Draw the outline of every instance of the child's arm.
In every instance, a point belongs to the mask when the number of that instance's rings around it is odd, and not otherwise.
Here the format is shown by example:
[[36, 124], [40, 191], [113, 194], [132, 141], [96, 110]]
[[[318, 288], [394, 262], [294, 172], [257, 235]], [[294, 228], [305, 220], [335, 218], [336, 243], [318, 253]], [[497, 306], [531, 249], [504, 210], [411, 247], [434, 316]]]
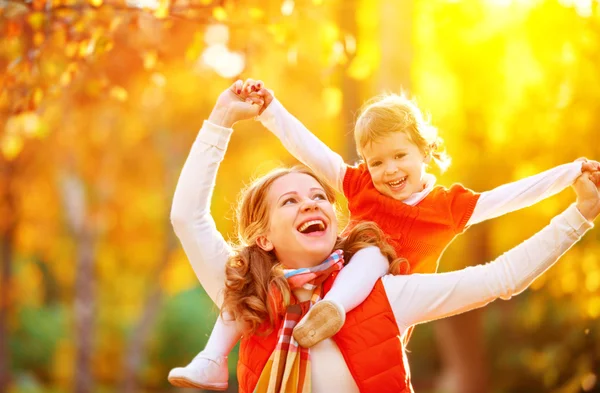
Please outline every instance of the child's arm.
[[528, 207], [558, 193], [573, 183], [586, 167], [586, 163], [578, 161], [572, 163], [561, 165], [536, 175], [511, 183], [500, 186], [492, 190], [481, 193], [474, 210], [466, 225], [471, 225]]
[[484, 306], [498, 298], [507, 299], [522, 292], [540, 275], [548, 269], [594, 225], [573, 205], [552, 220], [550, 224], [535, 235], [490, 263], [471, 267], [461, 270], [447, 273], [425, 274], [414, 274], [406, 276], [384, 276], [384, 285], [397, 322], [402, 332], [413, 325], [454, 315]]
[[333, 151], [313, 134], [297, 119], [287, 111], [277, 99], [273, 98], [266, 110], [258, 117], [262, 124], [280, 139], [286, 149], [295, 157], [311, 169], [339, 192], [343, 192], [343, 181], [346, 169], [346, 166], [341, 156]]

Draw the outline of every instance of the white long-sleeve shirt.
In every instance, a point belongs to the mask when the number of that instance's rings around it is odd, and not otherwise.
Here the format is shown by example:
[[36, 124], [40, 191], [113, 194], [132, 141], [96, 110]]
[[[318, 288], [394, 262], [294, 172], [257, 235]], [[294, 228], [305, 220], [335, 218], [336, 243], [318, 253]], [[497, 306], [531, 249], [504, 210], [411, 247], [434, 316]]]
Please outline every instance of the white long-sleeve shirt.
[[[436, 274], [416, 274], [405, 276], [383, 276], [384, 286], [401, 333], [412, 325], [464, 312], [484, 305], [500, 297], [506, 299], [523, 291], [542, 273], [555, 263], [559, 257], [583, 236], [592, 226], [573, 205], [552, 220], [550, 224], [529, 239], [490, 263], [448, 273]], [[210, 203], [219, 165], [223, 158], [232, 130], [205, 122], [184, 165], [175, 192], [171, 214], [172, 223], [199, 281], [213, 301], [220, 307], [222, 300], [220, 294], [224, 286], [224, 268], [232, 249], [218, 231], [210, 212]], [[337, 346], [330, 338], [311, 348], [313, 393], [321, 393], [334, 391], [359, 392]], [[368, 248], [358, 252], [354, 258], [383, 258], [377, 249]]]
[[[287, 150], [300, 161], [309, 167], [338, 191], [343, 193], [343, 181], [347, 166], [341, 156], [333, 151], [306, 128], [302, 123], [286, 110], [278, 100], [274, 99], [265, 111], [258, 118], [266, 128], [279, 138]], [[582, 162], [573, 162], [556, 167], [536, 175], [511, 183], [503, 185], [492, 190], [481, 193], [472, 215], [467, 223], [467, 226], [500, 216], [532, 205], [561, 191], [572, 184], [581, 173]], [[427, 173], [424, 179], [425, 185], [423, 190], [412, 195], [403, 202], [409, 205], [416, 205], [428, 195], [435, 185], [435, 176]]]

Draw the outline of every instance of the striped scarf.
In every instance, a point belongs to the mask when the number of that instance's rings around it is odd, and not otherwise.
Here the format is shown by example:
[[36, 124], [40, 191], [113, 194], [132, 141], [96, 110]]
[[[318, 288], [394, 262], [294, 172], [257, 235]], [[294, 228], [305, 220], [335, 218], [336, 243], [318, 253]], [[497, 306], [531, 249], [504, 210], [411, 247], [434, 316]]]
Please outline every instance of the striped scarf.
[[254, 393], [311, 393], [311, 373], [309, 348], [300, 347], [292, 335], [294, 327], [308, 311], [311, 306], [321, 299], [322, 283], [335, 271], [339, 271], [343, 266], [343, 250], [336, 250], [322, 263], [316, 267], [288, 270], [284, 270], [284, 275], [287, 280], [291, 290], [302, 288], [310, 290], [314, 290], [310, 301], [292, 304], [287, 307], [282, 325], [278, 333], [278, 341], [275, 349], [269, 358], [261, 374]]

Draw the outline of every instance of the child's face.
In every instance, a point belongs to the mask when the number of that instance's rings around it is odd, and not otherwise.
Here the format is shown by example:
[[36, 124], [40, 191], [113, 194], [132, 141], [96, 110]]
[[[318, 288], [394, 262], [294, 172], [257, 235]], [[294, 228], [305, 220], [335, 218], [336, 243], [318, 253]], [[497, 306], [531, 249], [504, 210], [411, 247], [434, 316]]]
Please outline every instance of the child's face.
[[401, 201], [408, 198], [412, 194], [423, 190], [422, 176], [425, 172], [426, 158], [419, 148], [411, 141], [405, 132], [396, 132], [375, 142], [368, 144], [362, 149], [363, 157], [366, 163], [376, 189], [382, 194]]

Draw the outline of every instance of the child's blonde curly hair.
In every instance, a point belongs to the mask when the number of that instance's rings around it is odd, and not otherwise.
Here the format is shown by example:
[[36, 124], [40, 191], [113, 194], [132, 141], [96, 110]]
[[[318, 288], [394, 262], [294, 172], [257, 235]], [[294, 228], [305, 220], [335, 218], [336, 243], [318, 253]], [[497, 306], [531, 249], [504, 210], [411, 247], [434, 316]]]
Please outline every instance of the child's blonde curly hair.
[[374, 97], [366, 102], [361, 109], [355, 124], [354, 136], [359, 156], [363, 157], [363, 149], [369, 144], [396, 132], [404, 132], [426, 157], [431, 157], [443, 173], [449, 166], [451, 161], [444, 148], [442, 138], [439, 137], [437, 128], [431, 125], [429, 119], [425, 119], [421, 111], [413, 101], [409, 99], [403, 94], [392, 94], [388, 93]]

